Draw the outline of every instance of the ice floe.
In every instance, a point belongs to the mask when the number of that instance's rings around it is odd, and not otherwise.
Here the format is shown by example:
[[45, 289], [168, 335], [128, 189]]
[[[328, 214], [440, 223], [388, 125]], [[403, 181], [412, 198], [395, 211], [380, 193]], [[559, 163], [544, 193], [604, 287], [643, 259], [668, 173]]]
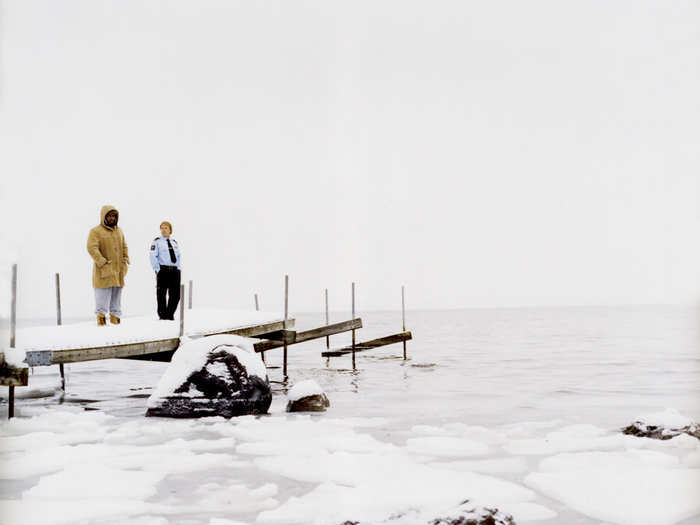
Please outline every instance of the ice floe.
[[[670, 525], [699, 514], [700, 448], [696, 439], [683, 434], [665, 442], [621, 435], [617, 429], [605, 429], [591, 425], [538, 424], [523, 423], [491, 428], [452, 422], [442, 425], [415, 425], [402, 432], [404, 439], [383, 440], [388, 420], [381, 418], [329, 418], [307, 415], [246, 416], [229, 420], [218, 417], [191, 420], [129, 419], [56, 407], [37, 411], [35, 416], [0, 422], [0, 474], [18, 488], [0, 500], [0, 512], [8, 525], [30, 523], [53, 524], [106, 523], [280, 524], [338, 525], [346, 520], [381, 523], [391, 515], [403, 514], [405, 525], [454, 507], [465, 500], [512, 515], [516, 522], [566, 519], [579, 513], [610, 524]], [[558, 501], [569, 514], [564, 518], [559, 507], [552, 509], [545, 497]], [[280, 486], [295, 487], [283, 497]], [[172, 492], [183, 485], [190, 490]]]

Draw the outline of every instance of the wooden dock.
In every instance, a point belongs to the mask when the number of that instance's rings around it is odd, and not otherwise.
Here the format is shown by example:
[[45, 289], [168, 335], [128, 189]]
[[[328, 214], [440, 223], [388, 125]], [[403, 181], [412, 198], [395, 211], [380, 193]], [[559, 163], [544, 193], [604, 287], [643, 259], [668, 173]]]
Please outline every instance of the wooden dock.
[[[258, 339], [253, 346], [265, 362], [265, 352], [283, 348], [283, 377], [287, 378], [287, 349], [292, 345], [318, 339], [326, 339], [326, 350], [320, 353], [323, 358], [337, 357], [352, 354], [352, 368], [356, 368], [355, 353], [403, 342], [403, 358], [406, 359], [406, 341], [411, 340], [413, 335], [405, 329], [405, 310], [402, 290], [403, 332], [363, 342], [356, 342], [356, 331], [363, 327], [362, 319], [355, 316], [355, 283], [352, 283], [352, 319], [332, 324], [328, 322], [328, 291], [325, 289], [326, 325], [302, 331], [295, 331], [295, 319], [288, 316], [288, 276], [285, 277], [284, 317], [259, 311], [258, 297], [255, 293], [255, 312], [216, 311], [222, 318], [211, 319], [211, 311], [192, 311], [192, 282], [190, 281], [188, 317], [192, 317], [186, 331], [184, 285], [181, 286], [179, 336], [173, 337], [177, 325], [141, 318], [124, 319], [122, 324], [112, 328], [96, 327], [91, 324], [73, 325], [62, 325], [61, 318], [59, 277], [56, 273], [57, 313], [57, 325], [53, 327], [40, 327], [29, 329], [29, 333], [45, 330], [38, 341], [19, 341], [25, 349], [25, 362], [28, 367], [59, 365], [64, 387], [64, 364], [115, 358], [156, 361], [170, 361], [184, 340], [226, 334]], [[8, 417], [14, 416], [14, 387], [28, 386], [28, 368], [15, 368], [6, 362], [4, 353], [0, 350], [0, 384], [10, 388]], [[16, 264], [13, 269], [10, 348], [15, 348], [16, 322]], [[352, 332], [352, 345], [334, 349], [330, 349], [330, 336], [345, 332]]]
[[[118, 358], [169, 361], [171, 356], [179, 347], [181, 343], [181, 337], [163, 339], [124, 344], [106, 345], [74, 349], [60, 349], [30, 350], [26, 351], [26, 362], [28, 366], [46, 366], [96, 360]], [[270, 338], [274, 340], [293, 339], [295, 332], [283, 329], [284, 321], [276, 321], [267, 323], [252, 325], [209, 333], [204, 336], [213, 335], [232, 334], [244, 337], [259, 338]], [[293, 327], [295, 323], [294, 319], [289, 319], [287, 324]]]

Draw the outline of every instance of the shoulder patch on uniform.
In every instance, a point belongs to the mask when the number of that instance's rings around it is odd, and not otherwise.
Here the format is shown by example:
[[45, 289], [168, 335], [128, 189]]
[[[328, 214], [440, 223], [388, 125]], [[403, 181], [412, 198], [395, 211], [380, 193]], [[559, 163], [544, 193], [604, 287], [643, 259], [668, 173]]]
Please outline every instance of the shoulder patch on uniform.
[[153, 241], [157, 241], [159, 238], [159, 237], [157, 237], [153, 239], [155, 240]]
[[152, 244], [150, 248], [151, 251], [155, 251], [156, 247], [155, 244]]

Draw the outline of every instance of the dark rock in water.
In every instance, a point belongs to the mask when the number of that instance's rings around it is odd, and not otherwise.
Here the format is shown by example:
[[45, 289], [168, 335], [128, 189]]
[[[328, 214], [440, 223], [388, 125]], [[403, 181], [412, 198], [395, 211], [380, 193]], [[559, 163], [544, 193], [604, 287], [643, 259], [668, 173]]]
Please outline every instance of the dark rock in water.
[[494, 508], [483, 508], [476, 508], [469, 511], [461, 511], [460, 515], [442, 518], [438, 518], [429, 522], [429, 525], [516, 525], [511, 515], [507, 515]]
[[319, 411], [324, 411], [331, 405], [325, 393], [317, 394], [304, 397], [294, 401], [288, 401], [286, 412], [292, 412]]
[[331, 405], [326, 395], [318, 384], [312, 380], [306, 380], [294, 385], [290, 390], [288, 394], [288, 401], [286, 409], [287, 412], [324, 411]]
[[659, 425], [649, 424], [642, 421], [636, 421], [632, 424], [622, 429], [623, 434], [662, 440], [667, 440], [684, 433], [696, 438], [700, 440], [700, 426], [694, 423], [678, 428], [672, 428]]
[[[266, 413], [271, 403], [272, 397], [268, 379], [259, 356], [240, 346], [229, 344], [214, 344], [222, 338], [215, 336], [183, 345], [176, 353], [171, 364], [180, 367], [168, 376], [169, 369], [162, 379], [157, 390], [150, 398], [146, 415], [183, 418], [191, 418], [213, 416], [222, 416], [226, 418], [244, 415]], [[204, 363], [186, 355], [176, 362], [176, 357], [179, 352], [187, 353], [189, 344], [196, 357], [210, 338], [211, 342], [208, 348], [204, 348], [203, 356]], [[198, 365], [194, 370], [189, 371], [185, 368], [193, 361]], [[183, 377], [183, 369], [185, 380], [177, 381], [178, 376]]]
[[379, 522], [345, 521], [340, 525], [401, 525], [403, 522], [412, 524], [419, 523], [424, 519], [426, 525], [517, 525], [511, 515], [504, 514], [495, 508], [490, 508], [471, 505], [467, 499], [450, 512], [447, 517], [431, 518], [426, 518], [421, 513], [414, 511], [410, 511], [393, 515], [383, 521]]

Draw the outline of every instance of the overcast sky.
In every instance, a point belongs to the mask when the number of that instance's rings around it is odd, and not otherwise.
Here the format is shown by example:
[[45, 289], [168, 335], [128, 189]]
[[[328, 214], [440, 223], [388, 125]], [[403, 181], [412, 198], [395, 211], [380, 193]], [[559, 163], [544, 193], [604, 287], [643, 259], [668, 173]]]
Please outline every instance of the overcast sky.
[[122, 301], [125, 315], [155, 311], [154, 276], [148, 262], [148, 248], [161, 220], [170, 220], [184, 253], [183, 280], [193, 279], [197, 306], [249, 308], [257, 291], [264, 309], [281, 310], [284, 273], [291, 275], [290, 311], [322, 310], [324, 288], [329, 288], [331, 309], [350, 309], [350, 281], [358, 282], [358, 310], [400, 308], [400, 285], [406, 284], [408, 308], [671, 303], [699, 304], [700, 290], [700, 3], [693, 1], [487, 2], [443, 1], [104, 1], [0, 0], [0, 150], [3, 293], [7, 297], [7, 269], [14, 260], [20, 264], [19, 316], [54, 316], [54, 272], [62, 273], [64, 316], [92, 316], [91, 260], [84, 247], [89, 229], [97, 224], [102, 204], [116, 205], [133, 260]]

